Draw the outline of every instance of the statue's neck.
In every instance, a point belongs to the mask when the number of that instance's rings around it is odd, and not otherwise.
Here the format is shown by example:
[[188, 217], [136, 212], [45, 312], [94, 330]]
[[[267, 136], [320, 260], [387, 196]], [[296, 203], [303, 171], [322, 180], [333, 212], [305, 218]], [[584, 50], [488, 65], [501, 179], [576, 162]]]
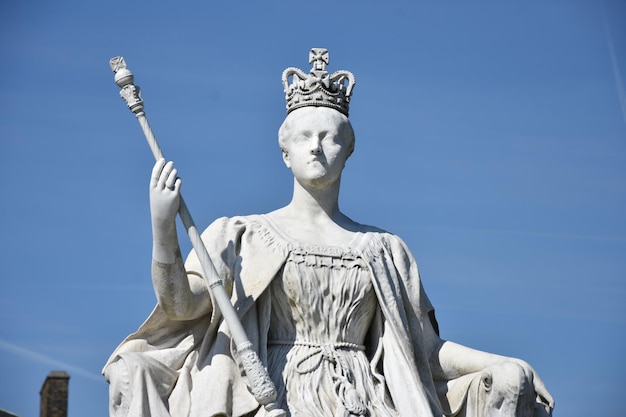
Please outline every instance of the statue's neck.
[[294, 189], [292, 199], [288, 207], [304, 219], [317, 220], [326, 218], [335, 221], [339, 220], [342, 215], [339, 210], [338, 201], [340, 180], [333, 184], [318, 189], [313, 187], [305, 187], [294, 179]]
[[321, 189], [304, 187], [295, 180], [293, 197], [290, 203], [284, 207], [268, 214], [269, 218], [288, 236], [293, 240], [302, 243], [317, 245], [344, 246], [353, 241], [357, 225], [340, 211], [338, 205], [339, 183], [327, 185]]

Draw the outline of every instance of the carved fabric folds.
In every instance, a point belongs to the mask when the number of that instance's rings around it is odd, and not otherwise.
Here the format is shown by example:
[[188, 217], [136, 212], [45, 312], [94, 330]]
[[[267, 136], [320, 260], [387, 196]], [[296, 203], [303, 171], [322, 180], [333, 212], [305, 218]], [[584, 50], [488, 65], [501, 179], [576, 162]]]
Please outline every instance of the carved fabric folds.
[[[259, 407], [250, 393], [231, 352], [230, 334], [217, 307], [195, 320], [179, 321], [169, 319], [158, 305], [137, 332], [127, 337], [112, 354], [102, 371], [110, 384], [110, 416], [199, 417], [222, 415], [237, 417], [255, 414]], [[361, 241], [367, 243], [355, 248], [371, 281], [371, 286], [377, 305], [363, 348], [378, 389], [383, 391], [398, 415], [405, 417], [450, 415], [461, 409], [466, 399], [468, 387], [476, 375], [467, 375], [455, 383], [449, 380], [447, 392], [438, 397], [425, 348], [425, 335], [434, 335], [436, 326], [432, 306], [423, 289], [415, 261], [402, 240], [396, 236], [368, 226], [361, 226]], [[201, 236], [218, 272], [232, 293], [231, 299], [249, 338], [264, 363], [268, 363], [268, 340], [271, 312], [267, 289], [285, 265], [295, 248], [290, 242], [277, 234], [263, 215], [217, 219]], [[184, 264], [188, 273], [201, 275], [199, 263], [193, 251]]]
[[294, 245], [282, 270], [270, 285], [268, 295], [261, 298], [271, 300], [268, 343], [268, 370], [277, 387], [279, 407], [290, 412], [291, 416], [323, 417], [330, 416], [369, 416], [392, 417], [396, 415], [391, 404], [386, 403], [384, 384], [369, 367], [370, 361], [365, 350], [367, 334], [377, 313], [377, 303], [370, 276], [362, 257], [360, 247], [367, 242], [367, 234], [358, 233], [350, 246], [345, 248]]

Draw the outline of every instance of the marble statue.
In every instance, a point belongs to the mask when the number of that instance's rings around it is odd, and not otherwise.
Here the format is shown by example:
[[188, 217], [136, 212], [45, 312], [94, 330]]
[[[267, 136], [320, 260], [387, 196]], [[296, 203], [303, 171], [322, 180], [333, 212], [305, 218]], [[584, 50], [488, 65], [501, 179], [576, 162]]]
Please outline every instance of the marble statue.
[[[347, 114], [355, 80], [350, 71], [327, 72], [328, 51], [313, 48], [309, 61], [314, 65], [309, 74], [290, 67], [283, 74], [288, 113], [277, 135], [284, 163], [293, 173], [293, 198], [287, 206], [266, 214], [217, 219], [201, 235], [216, 272], [227, 290], [240, 322], [275, 386], [277, 407], [292, 417], [431, 417], [438, 416], [492, 417], [499, 416], [550, 416], [555, 403], [535, 370], [522, 360], [479, 351], [440, 338], [434, 310], [422, 285], [415, 260], [403, 241], [391, 233], [353, 221], [339, 210], [338, 201], [342, 171], [354, 149], [355, 137]], [[153, 234], [152, 282], [159, 302], [145, 323], [118, 346], [102, 371], [110, 385], [110, 415], [167, 417], [252, 416], [272, 415], [251, 393], [249, 380], [239, 363], [230, 329], [203, 276], [203, 269], [194, 250], [184, 262], [179, 248], [175, 219], [179, 207], [181, 182], [172, 163], [160, 158], [153, 167], [150, 182], [150, 204]]]

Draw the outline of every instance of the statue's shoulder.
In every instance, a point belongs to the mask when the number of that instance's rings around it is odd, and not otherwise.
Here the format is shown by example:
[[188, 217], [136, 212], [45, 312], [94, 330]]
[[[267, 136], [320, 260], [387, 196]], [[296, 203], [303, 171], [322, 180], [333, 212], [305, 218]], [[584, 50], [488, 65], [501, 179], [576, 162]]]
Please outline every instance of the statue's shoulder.
[[367, 234], [371, 234], [375, 241], [379, 242], [379, 244], [397, 254], [403, 253], [404, 254], [410, 254], [410, 251], [407, 245], [402, 238], [398, 235], [385, 229], [375, 226], [364, 224], [356, 223], [358, 227], [357, 231]]
[[392, 240], [403, 240], [399, 236], [387, 230], [380, 227], [371, 225], [354, 222], [354, 230], [362, 233], [369, 234], [377, 235], [379, 238], [387, 241]]
[[352, 231], [364, 235], [362, 241], [366, 242], [369, 249], [374, 249], [379, 248], [376, 251], [400, 246], [402, 241], [398, 236], [387, 230], [380, 227], [368, 224], [359, 223], [351, 220], [351, 224], [348, 226]]
[[388, 234], [389, 232], [379, 227], [371, 225], [354, 222], [355, 231], [361, 232], [362, 233], [383, 234]]
[[263, 222], [264, 215], [260, 214], [252, 214], [248, 215], [225, 216], [215, 219], [207, 228], [228, 226], [237, 227], [243, 227], [256, 224]]
[[263, 223], [262, 215], [254, 214], [250, 215], [244, 215], [228, 217], [221, 217], [216, 219], [207, 227], [203, 233], [203, 237], [214, 237], [219, 236], [224, 237], [226, 236], [231, 237], [239, 235], [247, 230], [259, 228]]

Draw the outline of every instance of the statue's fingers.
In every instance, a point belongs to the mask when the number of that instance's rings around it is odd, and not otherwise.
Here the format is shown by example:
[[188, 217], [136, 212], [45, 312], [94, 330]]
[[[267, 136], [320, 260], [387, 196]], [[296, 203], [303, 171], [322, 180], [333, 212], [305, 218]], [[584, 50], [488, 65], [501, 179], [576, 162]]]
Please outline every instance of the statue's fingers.
[[154, 188], [157, 184], [161, 173], [166, 163], [164, 159], [162, 158], [158, 160], [157, 160], [154, 165], [152, 170], [151, 177], [150, 186]]
[[540, 398], [553, 410], [555, 402], [553, 398], [545, 386], [542, 380], [535, 374], [534, 382], [535, 391]]
[[177, 177], [174, 184], [173, 190], [177, 192], [179, 192], [182, 182], [182, 180], [181, 179]]
[[177, 178], [177, 171], [176, 169], [172, 169], [169, 173], [165, 182], [166, 187], [171, 190], [174, 190], [174, 186]]
[[169, 160], [164, 166], [161, 172], [160, 172], [157, 184], [157, 188], [161, 189], [165, 189], [167, 185], [167, 181], [171, 172], [173, 168], [173, 162]]

